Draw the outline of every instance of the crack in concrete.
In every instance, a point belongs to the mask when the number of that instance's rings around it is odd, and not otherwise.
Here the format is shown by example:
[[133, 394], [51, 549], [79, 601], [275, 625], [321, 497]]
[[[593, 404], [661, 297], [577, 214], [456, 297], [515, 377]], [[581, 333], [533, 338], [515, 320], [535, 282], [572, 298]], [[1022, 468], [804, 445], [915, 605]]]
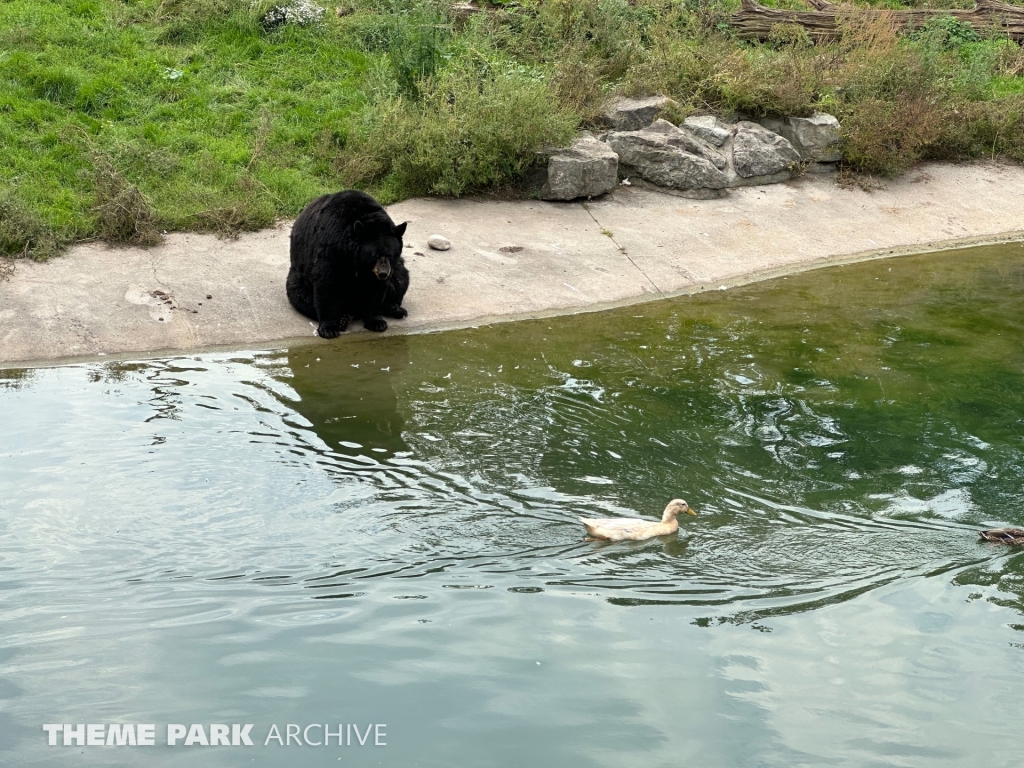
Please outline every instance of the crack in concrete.
[[663, 295], [663, 291], [660, 288], [632, 258], [624, 246], [620, 245], [614, 238], [614, 234], [603, 226], [593, 213], [587, 204], [583, 202], [582, 207], [588, 214], [601, 230], [602, 234], [606, 233], [613, 243], [627, 259], [651, 284], [655, 289], [658, 294]]
[[156, 257], [151, 253], [149, 254], [150, 264], [154, 281], [159, 284], [161, 288], [164, 288], [173, 294], [173, 288], [165, 283], [158, 277], [157, 272]]
[[[187, 314], [183, 312], [175, 312], [171, 315], [172, 321], [180, 320], [188, 334], [191, 340], [191, 346], [196, 347], [200, 343], [198, 335]], [[157, 261], [159, 257], [150, 252], [149, 257], [154, 281], [167, 290], [174, 301], [174, 309], [180, 304], [174, 296], [174, 291], [173, 287], [163, 282], [159, 277], [157, 273]]]

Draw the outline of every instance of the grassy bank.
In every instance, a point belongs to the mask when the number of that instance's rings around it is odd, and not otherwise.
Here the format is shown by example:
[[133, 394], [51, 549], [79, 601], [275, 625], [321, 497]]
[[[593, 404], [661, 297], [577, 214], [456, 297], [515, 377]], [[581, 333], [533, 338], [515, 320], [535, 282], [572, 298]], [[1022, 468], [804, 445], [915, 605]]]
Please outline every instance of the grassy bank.
[[333, 0], [322, 15], [308, 13], [293, 23], [274, 23], [273, 2], [242, 0], [0, 0], [0, 253], [47, 257], [74, 240], [99, 238], [114, 242], [155, 242], [163, 230], [237, 231], [262, 227], [279, 217], [295, 215], [313, 196], [348, 185], [364, 186], [387, 202], [414, 194], [457, 194], [512, 185], [535, 160], [536, 147], [566, 141], [593, 118], [601, 102], [613, 93], [668, 93], [687, 111], [765, 115], [830, 111], [844, 122], [844, 157], [850, 168], [894, 176], [921, 159], [957, 159], [1002, 154], [1024, 160], [1024, 52], [1013, 42], [977, 33], [946, 18], [910, 35], [897, 34], [885, 21], [846, 25], [842, 41], [814, 47], [799, 29], [780, 28], [766, 44], [738, 41], [729, 32], [730, 1], [529, 0], [460, 18], [443, 3], [409, 0]]

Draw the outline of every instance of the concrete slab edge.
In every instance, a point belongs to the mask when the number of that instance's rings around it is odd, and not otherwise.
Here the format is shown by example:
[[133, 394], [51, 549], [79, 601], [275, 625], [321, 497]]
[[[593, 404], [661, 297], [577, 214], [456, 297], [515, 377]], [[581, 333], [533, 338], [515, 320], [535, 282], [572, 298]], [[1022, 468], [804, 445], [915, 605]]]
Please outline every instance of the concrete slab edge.
[[616, 301], [596, 302], [583, 307], [558, 308], [533, 312], [489, 315], [467, 320], [427, 324], [404, 330], [394, 325], [381, 335], [358, 329], [329, 342], [312, 336], [291, 337], [269, 340], [257, 340], [244, 344], [212, 345], [188, 349], [175, 348], [16, 361], [0, 361], [0, 370], [58, 367], [103, 362], [141, 361], [170, 358], [184, 358], [213, 353], [268, 351], [320, 344], [365, 343], [384, 336], [425, 334], [482, 327], [501, 323], [541, 319], [598, 312], [629, 306], [699, 294], [713, 290], [728, 289], [816, 270], [884, 259], [1024, 241], [1024, 230], [1014, 230], [998, 234], [933, 241], [921, 244], [867, 250], [856, 253], [825, 257], [764, 270], [753, 271], [711, 283], [699, 283], [674, 292], [655, 293], [650, 292]]

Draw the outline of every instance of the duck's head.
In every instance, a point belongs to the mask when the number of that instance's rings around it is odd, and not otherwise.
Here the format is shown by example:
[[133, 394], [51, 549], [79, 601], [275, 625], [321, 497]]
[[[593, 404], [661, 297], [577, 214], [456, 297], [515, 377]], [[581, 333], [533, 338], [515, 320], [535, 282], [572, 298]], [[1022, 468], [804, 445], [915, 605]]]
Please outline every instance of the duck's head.
[[696, 510], [691, 509], [686, 502], [680, 499], [673, 499], [666, 507], [663, 513], [663, 522], [667, 522], [673, 519], [678, 515], [683, 513], [696, 516]]

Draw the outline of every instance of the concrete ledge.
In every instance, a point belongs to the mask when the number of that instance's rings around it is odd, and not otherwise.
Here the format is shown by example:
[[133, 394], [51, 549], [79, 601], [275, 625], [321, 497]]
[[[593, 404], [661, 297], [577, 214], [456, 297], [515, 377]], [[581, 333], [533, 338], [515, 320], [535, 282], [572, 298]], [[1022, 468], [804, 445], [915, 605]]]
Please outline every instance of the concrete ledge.
[[[414, 199], [388, 209], [395, 221], [409, 221], [406, 255], [412, 275], [407, 320], [392, 321], [388, 333], [414, 333], [600, 309], [720, 288], [828, 265], [939, 249], [1024, 239], [1024, 168], [1012, 164], [925, 165], [874, 193], [839, 188], [830, 177], [810, 176], [777, 185], [736, 189], [725, 199], [698, 201], [622, 186], [611, 196], [587, 203]], [[0, 366], [9, 367], [230, 348], [291, 346], [300, 343], [333, 343], [314, 338], [312, 324], [292, 310], [284, 295], [290, 221], [231, 241], [195, 234], [174, 234], [152, 249], [83, 245], [46, 264], [19, 262], [14, 277], [0, 285]], [[454, 245], [447, 253], [427, 250], [426, 237], [436, 232], [447, 236]], [[359, 331], [341, 339], [376, 337]]]

